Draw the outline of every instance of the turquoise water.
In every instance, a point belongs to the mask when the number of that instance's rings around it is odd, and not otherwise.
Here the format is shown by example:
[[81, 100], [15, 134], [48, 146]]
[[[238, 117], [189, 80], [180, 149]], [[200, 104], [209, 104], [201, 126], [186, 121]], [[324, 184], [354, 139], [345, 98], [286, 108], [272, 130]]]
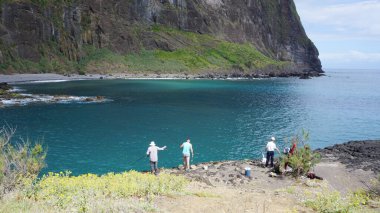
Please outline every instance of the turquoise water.
[[48, 149], [47, 162], [48, 166], [43, 172], [69, 170], [75, 174], [117, 172], [132, 169], [148, 169], [148, 159], [137, 160], [145, 155], [149, 143], [152, 139], [160, 146], [168, 146], [167, 151], [159, 152], [159, 166], [172, 167], [181, 163], [181, 151], [178, 147], [187, 137], [191, 138], [195, 152], [194, 162], [234, 159], [259, 158], [268, 138], [273, 135], [277, 137], [279, 146], [284, 147], [284, 139], [300, 132], [303, 128], [310, 131], [310, 142], [314, 149], [351, 140], [380, 139], [380, 72], [372, 71], [330, 72], [325, 77], [303, 80], [293, 78], [283, 79], [224, 81], [200, 80], [106, 80], [17, 85], [31, 93], [62, 94], [84, 96], [106, 96], [114, 101], [97, 104], [37, 104], [26, 106], [4, 108], [0, 109], [0, 124], [6, 123], [17, 127], [18, 135], [34, 139], [43, 138]]

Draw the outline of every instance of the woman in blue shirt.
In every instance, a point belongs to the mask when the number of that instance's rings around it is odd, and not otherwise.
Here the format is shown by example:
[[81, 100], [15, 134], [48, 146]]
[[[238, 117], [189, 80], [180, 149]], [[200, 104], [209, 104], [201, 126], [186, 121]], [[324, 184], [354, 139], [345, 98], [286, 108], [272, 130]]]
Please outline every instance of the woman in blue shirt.
[[194, 157], [194, 153], [193, 150], [191, 142], [190, 144], [190, 139], [187, 139], [187, 141], [181, 144], [180, 148], [183, 148], [182, 155], [183, 153], [183, 161], [185, 169], [185, 170], [189, 170], [190, 168], [190, 151], [192, 155], [192, 157]]

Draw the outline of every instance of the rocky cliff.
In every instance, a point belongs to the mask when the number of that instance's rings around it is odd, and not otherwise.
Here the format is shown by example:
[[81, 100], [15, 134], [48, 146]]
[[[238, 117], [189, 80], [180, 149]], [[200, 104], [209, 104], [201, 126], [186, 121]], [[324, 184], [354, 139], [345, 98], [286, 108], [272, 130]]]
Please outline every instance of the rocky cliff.
[[0, 72], [103, 72], [107, 71], [130, 72], [231, 72], [268, 74], [313, 72], [321, 73], [322, 71], [317, 49], [305, 33], [296, 10], [293, 0], [60, 0], [56, 1], [50, 0], [1, 0], [0, 43]]

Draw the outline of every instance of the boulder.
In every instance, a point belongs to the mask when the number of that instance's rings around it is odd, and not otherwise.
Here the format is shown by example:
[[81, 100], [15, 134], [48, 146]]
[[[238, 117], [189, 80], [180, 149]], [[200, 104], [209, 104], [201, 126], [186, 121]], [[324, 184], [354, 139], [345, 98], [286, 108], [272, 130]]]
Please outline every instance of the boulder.
[[311, 79], [310, 75], [307, 73], [303, 73], [305, 74], [300, 75], [299, 79]]
[[2, 83], [0, 83], [0, 90], [8, 90], [12, 89], [12, 85], [11, 87], [8, 83], [4, 82]]
[[272, 172], [270, 172], [269, 175], [269, 177], [278, 177], [278, 175], [276, 173]]

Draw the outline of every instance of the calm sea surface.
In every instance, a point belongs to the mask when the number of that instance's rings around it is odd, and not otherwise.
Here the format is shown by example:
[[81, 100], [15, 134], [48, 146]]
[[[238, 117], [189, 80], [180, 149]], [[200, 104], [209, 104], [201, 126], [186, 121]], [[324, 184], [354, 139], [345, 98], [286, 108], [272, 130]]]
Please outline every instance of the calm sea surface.
[[187, 137], [191, 138], [195, 152], [194, 162], [234, 159], [259, 158], [268, 138], [273, 135], [278, 139], [278, 145], [282, 148], [285, 144], [285, 139], [306, 129], [310, 131], [310, 142], [313, 148], [325, 147], [337, 143], [342, 143], [351, 140], [380, 139], [380, 71], [328, 71], [327, 76], [308, 80], [300, 80], [295, 78], [254, 80], [224, 81], [200, 80], [104, 80], [18, 85], [29, 93], [60, 94], [83, 96], [104, 96], [114, 101], [97, 104], [37, 104], [19, 107], [0, 108], [0, 124], [7, 123], [17, 128], [17, 136], [28, 137], [34, 140], [43, 138], [45, 144], [48, 148], [47, 162], [48, 166], [43, 172], [69, 170], [75, 174], [117, 172], [132, 169], [148, 169], [148, 159], [137, 160], [145, 155], [149, 143], [152, 139], [160, 146], [168, 146], [167, 150], [159, 153], [159, 166], [172, 167], [181, 163], [181, 151], [179, 146]]

